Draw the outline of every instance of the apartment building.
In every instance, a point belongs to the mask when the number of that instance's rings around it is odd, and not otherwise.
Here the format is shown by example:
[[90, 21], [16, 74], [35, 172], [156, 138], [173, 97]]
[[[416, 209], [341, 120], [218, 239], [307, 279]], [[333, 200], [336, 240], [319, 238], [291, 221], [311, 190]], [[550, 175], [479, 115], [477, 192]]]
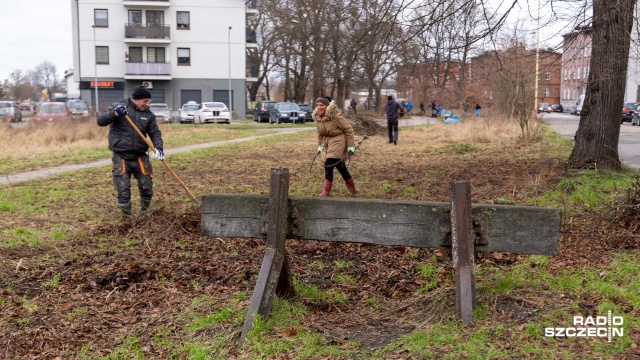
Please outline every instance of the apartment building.
[[255, 34], [247, 24], [249, 19], [256, 14], [256, 1], [223, 0], [71, 0], [74, 61], [74, 81], [78, 82], [80, 95], [93, 107], [102, 110], [112, 103], [129, 96], [134, 86], [144, 84], [151, 91], [153, 102], [166, 103], [176, 111], [186, 102], [219, 101], [231, 106], [240, 118], [246, 118], [246, 82], [258, 80], [247, 76], [247, 52], [257, 49]]
[[581, 27], [570, 33], [563, 35], [562, 73], [561, 88], [561, 103], [565, 109], [569, 109], [579, 102], [580, 96], [586, 94], [587, 81], [590, 68], [590, 60], [592, 47], [591, 42], [591, 28], [587, 27]]
[[540, 50], [539, 53], [538, 91], [537, 98], [537, 106], [541, 103], [557, 104], [561, 104], [561, 89], [562, 73], [561, 69], [562, 65], [562, 54], [549, 50]]

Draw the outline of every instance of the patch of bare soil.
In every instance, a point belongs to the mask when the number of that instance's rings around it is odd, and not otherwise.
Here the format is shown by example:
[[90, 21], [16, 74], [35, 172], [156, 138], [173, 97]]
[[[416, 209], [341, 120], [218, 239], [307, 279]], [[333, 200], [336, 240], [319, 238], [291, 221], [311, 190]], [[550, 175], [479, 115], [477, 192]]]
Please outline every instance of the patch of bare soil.
[[[211, 314], [239, 293], [252, 293], [264, 254], [264, 240], [211, 238], [200, 235], [200, 208], [184, 213], [173, 212], [156, 202], [151, 211], [124, 221], [109, 221], [97, 228], [79, 226], [77, 234], [70, 240], [40, 247], [1, 248], [0, 257], [4, 272], [0, 279], [1, 314], [0, 319], [0, 356], [10, 359], [66, 359], [75, 357], [81, 350], [94, 357], [113, 355], [114, 349], [127, 345], [134, 339], [136, 348], [148, 359], [186, 358], [186, 354], [175, 354], [153, 339], [161, 334], [173, 341], [207, 339], [223, 332], [236, 340], [242, 326], [240, 322], [220, 324], [193, 334], [186, 334], [190, 313]], [[287, 244], [292, 274], [301, 284], [344, 295], [345, 302], [322, 301], [298, 296], [292, 300], [306, 305], [309, 311], [302, 323], [306, 330], [322, 334], [327, 343], [338, 344], [358, 340], [364, 351], [376, 350], [431, 321], [453, 318], [454, 296], [449, 280], [452, 273], [448, 251], [377, 246], [362, 244], [289, 240]], [[561, 163], [544, 156], [523, 161], [514, 155], [499, 156], [507, 150], [465, 158], [449, 158], [435, 154], [402, 156], [360, 176], [369, 176], [371, 183], [388, 179], [413, 186], [431, 201], [448, 201], [448, 182], [453, 179], [471, 178], [474, 202], [488, 202], [507, 193], [520, 200], [555, 186], [562, 171]], [[550, 259], [549, 267], [554, 271], [607, 264], [616, 250], [637, 251], [640, 247], [640, 238], [628, 224], [606, 222], [595, 217], [563, 219], [559, 256]], [[546, 306], [551, 308], [570, 303], [577, 299], [561, 299], [554, 303], [542, 294], [538, 300], [514, 296], [478, 300], [490, 303], [491, 321], [524, 323], [535, 316], [536, 309]], [[254, 157], [236, 153], [231, 156], [202, 161], [204, 168], [229, 161], [246, 161], [242, 167], [233, 167], [225, 174], [233, 179], [243, 179], [243, 186], [261, 189], [265, 182], [248, 164]], [[527, 257], [522, 255], [494, 253], [478, 255], [477, 265], [507, 267]], [[440, 269], [433, 278], [426, 279], [416, 272], [416, 261], [437, 259]], [[183, 179], [201, 179], [201, 183], [216, 183], [221, 178], [182, 171]], [[222, 353], [211, 355], [217, 358], [235, 358], [240, 351], [231, 340]], [[381, 129], [364, 118], [360, 134], [379, 134]], [[435, 287], [420, 296], [416, 295], [422, 285], [435, 280]], [[594, 312], [593, 299], [579, 299], [587, 312]], [[401, 187], [386, 194], [389, 199], [402, 197]], [[247, 308], [250, 298], [237, 303], [237, 312]], [[291, 329], [275, 329], [283, 332], [274, 336], [289, 336]], [[274, 145], [270, 145], [273, 153], [288, 154]], [[56, 253], [61, 261], [50, 261], [50, 253]], [[338, 274], [351, 281], [336, 281]], [[534, 176], [538, 181], [525, 186]], [[307, 169], [306, 159], [299, 168]], [[407, 135], [402, 141], [412, 141]], [[396, 358], [407, 358], [403, 353]]]

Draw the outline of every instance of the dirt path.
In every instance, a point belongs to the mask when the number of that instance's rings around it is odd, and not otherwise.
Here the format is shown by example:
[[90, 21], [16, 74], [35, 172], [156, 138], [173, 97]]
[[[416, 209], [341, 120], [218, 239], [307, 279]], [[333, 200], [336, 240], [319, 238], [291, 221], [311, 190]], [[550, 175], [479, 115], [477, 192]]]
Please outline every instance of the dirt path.
[[[5, 175], [0, 179], [0, 185], [8, 185], [40, 178], [66, 173], [79, 170], [110, 165], [112, 160], [108, 158], [87, 163], [82, 164], [64, 165], [17, 173]], [[194, 150], [218, 146], [230, 143], [237, 143], [255, 140], [256, 139], [303, 131], [312, 130], [316, 127], [304, 127], [302, 128], [286, 128], [276, 129], [275, 133], [245, 137], [227, 140], [210, 142], [180, 147], [166, 150], [166, 154], [170, 155]]]

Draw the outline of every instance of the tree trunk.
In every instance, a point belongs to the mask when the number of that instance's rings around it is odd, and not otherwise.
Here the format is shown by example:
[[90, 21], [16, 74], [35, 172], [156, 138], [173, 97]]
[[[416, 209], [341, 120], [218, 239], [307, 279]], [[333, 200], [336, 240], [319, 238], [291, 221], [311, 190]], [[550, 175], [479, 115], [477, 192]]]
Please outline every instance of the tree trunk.
[[618, 152], [618, 148], [621, 120], [621, 109], [623, 104], [630, 43], [630, 37], [636, 0], [593, 0], [592, 54], [590, 60], [590, 69], [584, 103], [581, 112], [579, 126], [575, 136], [575, 146], [567, 162], [569, 168], [594, 168], [610, 170], [621, 170], [622, 166]]

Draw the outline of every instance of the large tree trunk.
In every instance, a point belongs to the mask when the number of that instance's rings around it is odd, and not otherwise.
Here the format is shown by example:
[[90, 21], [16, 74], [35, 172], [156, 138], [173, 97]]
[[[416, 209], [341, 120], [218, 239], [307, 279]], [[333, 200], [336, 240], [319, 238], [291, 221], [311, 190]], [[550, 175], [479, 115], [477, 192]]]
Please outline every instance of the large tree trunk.
[[630, 37], [636, 0], [593, 0], [592, 52], [590, 62], [590, 69], [584, 103], [581, 112], [579, 126], [575, 136], [575, 145], [571, 155], [568, 160], [568, 166], [572, 168], [595, 168], [613, 170], [620, 170], [622, 166], [618, 152], [618, 148], [621, 120], [621, 112], [624, 96], [630, 41]]

